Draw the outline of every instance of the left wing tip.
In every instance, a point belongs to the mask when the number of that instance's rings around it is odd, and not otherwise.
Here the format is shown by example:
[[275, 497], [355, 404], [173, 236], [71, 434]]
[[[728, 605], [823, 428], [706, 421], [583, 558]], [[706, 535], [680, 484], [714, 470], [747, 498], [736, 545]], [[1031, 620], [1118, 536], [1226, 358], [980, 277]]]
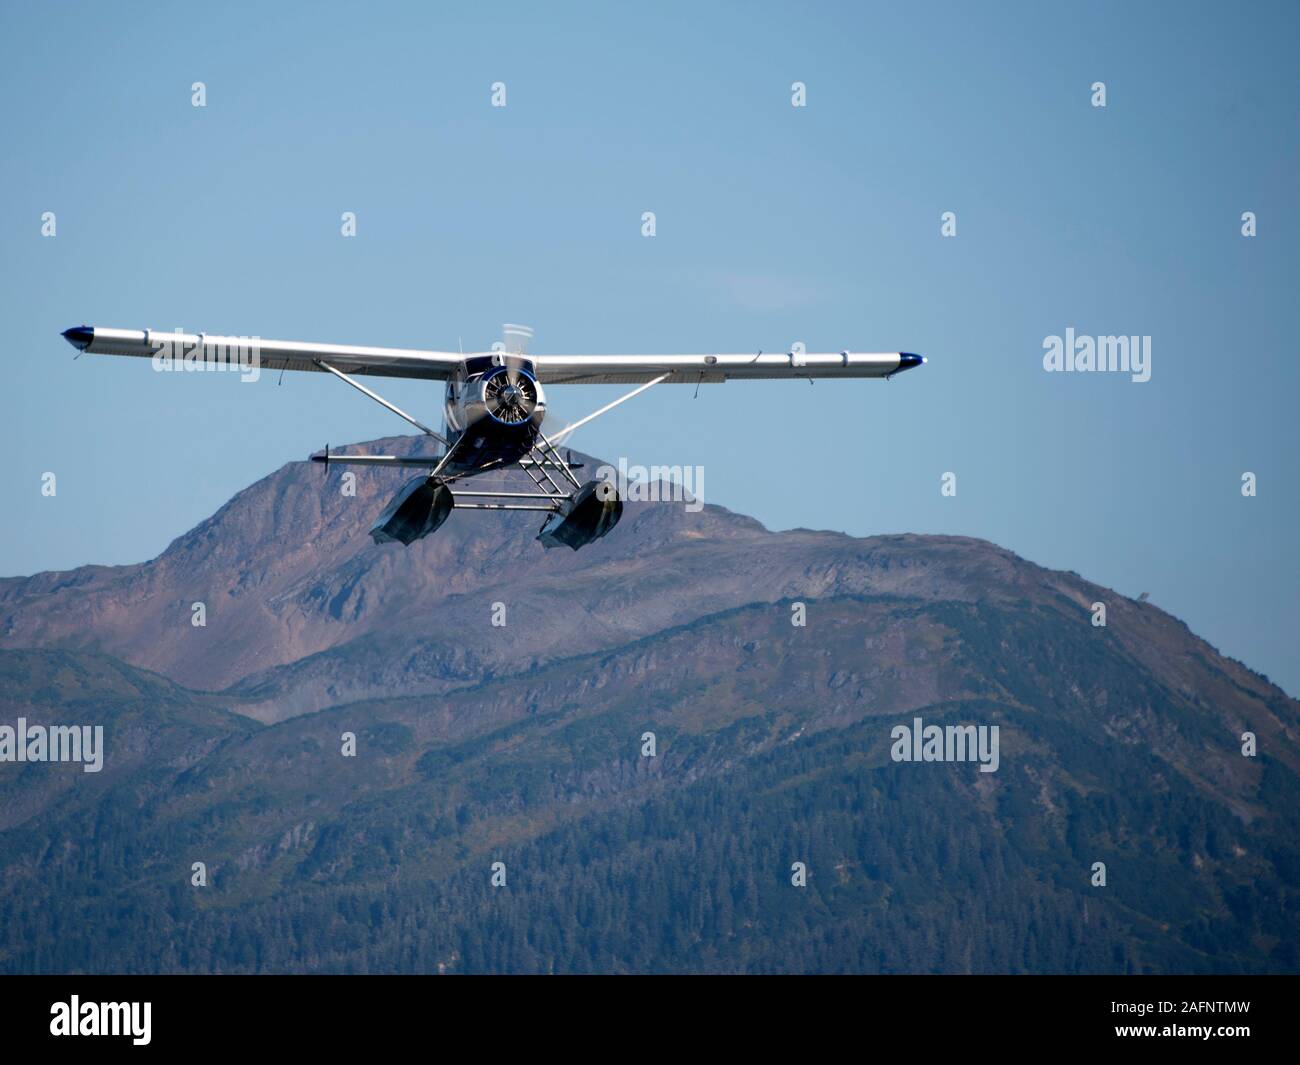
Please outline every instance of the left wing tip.
[[94, 328], [85, 325], [81, 325], [64, 330], [61, 335], [70, 344], [81, 351], [85, 351], [93, 340], [94, 336]]

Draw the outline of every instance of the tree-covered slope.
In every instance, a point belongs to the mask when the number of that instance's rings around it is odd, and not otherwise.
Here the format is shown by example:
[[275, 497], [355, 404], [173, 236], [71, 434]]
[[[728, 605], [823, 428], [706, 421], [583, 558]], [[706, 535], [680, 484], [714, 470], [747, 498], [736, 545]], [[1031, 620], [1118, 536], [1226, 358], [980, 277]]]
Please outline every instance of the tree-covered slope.
[[[1154, 657], [1114, 626], [1096, 629], [1070, 599], [974, 601], [848, 594], [806, 601], [808, 626], [793, 627], [787, 600], [728, 609], [607, 649], [443, 692], [347, 704], [262, 727], [225, 712], [221, 701], [111, 663], [126, 699], [101, 703], [110, 734], [105, 772], [93, 781], [73, 766], [24, 766], [22, 786], [46, 798], [0, 831], [0, 966], [6, 971], [1086, 971], [1295, 971], [1300, 867], [1294, 702], [1200, 644], [1182, 626], [1159, 624], [1170, 645]], [[0, 653], [1, 716], [71, 720], [92, 712], [68, 693], [108, 685], [108, 679], [70, 680], [70, 671], [107, 670], [109, 660], [60, 652]], [[1000, 767], [893, 761], [890, 728], [917, 718], [1000, 727]], [[145, 757], [138, 765], [113, 761], [126, 736]], [[1259, 756], [1243, 757], [1240, 733], [1257, 733]], [[208, 886], [191, 886], [193, 862], [205, 862]], [[806, 864], [806, 887], [792, 885], [792, 863]], [[1093, 863], [1106, 863], [1106, 886], [1092, 886]], [[642, 756], [646, 732], [655, 733], [656, 756]], [[344, 733], [356, 736], [356, 756], [343, 756]], [[491, 883], [496, 862], [504, 863], [504, 887]]]

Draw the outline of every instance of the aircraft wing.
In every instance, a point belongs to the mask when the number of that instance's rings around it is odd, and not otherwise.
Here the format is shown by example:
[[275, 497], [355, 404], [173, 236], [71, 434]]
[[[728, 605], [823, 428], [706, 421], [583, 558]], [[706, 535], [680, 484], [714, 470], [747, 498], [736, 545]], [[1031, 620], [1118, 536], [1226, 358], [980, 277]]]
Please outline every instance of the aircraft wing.
[[[459, 353], [200, 334], [155, 330], [130, 330], [82, 326], [66, 330], [63, 335], [72, 345], [89, 354], [178, 359], [187, 364], [225, 360], [233, 368], [251, 363], [266, 371], [291, 370], [323, 372], [325, 364], [344, 374], [446, 380], [465, 360], [485, 353]], [[542, 384], [642, 384], [659, 379], [680, 384], [713, 383], [734, 379], [885, 378], [925, 362], [922, 356], [902, 352], [865, 354], [846, 351], [835, 353], [620, 355], [528, 355]]]
[[709, 354], [679, 355], [529, 355], [543, 384], [641, 384], [668, 374], [664, 381], [691, 384], [753, 379], [868, 378], [889, 376], [925, 362], [923, 357], [909, 353], [845, 353]]
[[175, 331], [117, 329], [83, 326], [66, 330], [62, 335], [73, 345], [86, 353], [151, 358], [176, 358], [184, 362], [224, 361], [233, 369], [251, 364], [268, 371], [293, 370], [324, 372], [321, 361], [347, 374], [443, 380], [451, 376], [465, 358], [458, 353], [291, 341], [265, 340], [258, 338], [179, 333]]

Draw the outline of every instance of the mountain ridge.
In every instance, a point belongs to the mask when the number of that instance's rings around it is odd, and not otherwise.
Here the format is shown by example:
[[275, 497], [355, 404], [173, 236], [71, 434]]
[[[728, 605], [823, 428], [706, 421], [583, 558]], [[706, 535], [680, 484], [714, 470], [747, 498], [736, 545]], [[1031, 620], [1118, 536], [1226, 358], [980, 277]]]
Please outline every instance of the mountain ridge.
[[[247, 488], [149, 562], [123, 567], [95, 567], [0, 580], [0, 647], [60, 646], [104, 651], [190, 687], [241, 696], [252, 715], [268, 721], [383, 692], [445, 690], [449, 684], [547, 660], [561, 649], [573, 653], [620, 645], [625, 639], [747, 601], [903, 590], [927, 598], [975, 599], [1029, 591], [1062, 594], [1086, 611], [1094, 601], [1106, 601], [1112, 627], [1131, 618], [1172, 617], [1070, 574], [1049, 570], [995, 545], [967, 537], [897, 534], [867, 538], [804, 530], [769, 532], [754, 520], [709, 504], [694, 514], [678, 503], [632, 503], [616, 532], [577, 555], [543, 551], [520, 515], [456, 515], [438, 534], [409, 548], [370, 545], [363, 531], [403, 475], [369, 470], [356, 478], [356, 497], [342, 497], [333, 481], [307, 463], [290, 463]], [[405, 454], [422, 445], [417, 437], [375, 440], [355, 447]], [[1241, 666], [1226, 665], [1235, 682], [1256, 690], [1259, 681]], [[505, 603], [509, 623], [495, 630], [489, 625], [491, 603]], [[205, 601], [207, 627], [190, 626], [191, 603]], [[391, 662], [404, 655], [410, 666], [396, 674]]]

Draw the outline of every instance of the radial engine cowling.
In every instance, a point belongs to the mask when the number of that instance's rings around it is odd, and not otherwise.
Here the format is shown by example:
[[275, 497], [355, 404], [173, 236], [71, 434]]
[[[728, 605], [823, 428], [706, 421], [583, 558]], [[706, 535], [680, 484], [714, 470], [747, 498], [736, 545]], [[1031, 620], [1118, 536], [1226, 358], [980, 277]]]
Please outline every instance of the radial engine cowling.
[[510, 428], [541, 427], [545, 416], [545, 396], [541, 385], [531, 373], [523, 368], [506, 365], [498, 367], [466, 383], [462, 395], [463, 424], [467, 426], [485, 419], [501, 427]]

